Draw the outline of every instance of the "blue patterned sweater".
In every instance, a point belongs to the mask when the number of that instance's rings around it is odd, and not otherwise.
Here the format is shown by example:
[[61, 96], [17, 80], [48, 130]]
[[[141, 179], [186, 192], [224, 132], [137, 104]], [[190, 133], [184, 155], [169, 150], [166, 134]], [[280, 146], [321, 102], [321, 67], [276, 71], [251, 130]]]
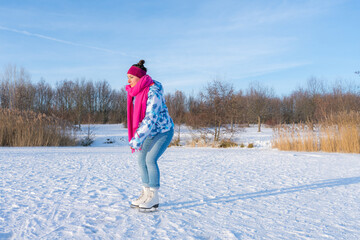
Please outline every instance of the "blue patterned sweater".
[[160, 82], [154, 80], [154, 85], [150, 86], [148, 94], [147, 104], [145, 117], [139, 125], [134, 136], [129, 143], [130, 147], [137, 150], [140, 149], [143, 143], [148, 136], [154, 136], [159, 133], [163, 133], [171, 130], [174, 126], [173, 120], [171, 118], [168, 112], [168, 109], [165, 103], [165, 99], [163, 95], [163, 88]]

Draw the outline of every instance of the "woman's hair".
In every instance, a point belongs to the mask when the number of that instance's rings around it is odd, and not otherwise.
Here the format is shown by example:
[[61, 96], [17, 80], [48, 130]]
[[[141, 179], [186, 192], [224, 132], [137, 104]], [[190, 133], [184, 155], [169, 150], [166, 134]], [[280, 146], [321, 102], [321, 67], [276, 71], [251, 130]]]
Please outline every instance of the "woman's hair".
[[139, 68], [145, 71], [146, 72], [147, 72], [147, 68], [144, 67], [145, 61], [146, 60], [141, 60], [136, 64], [131, 65]]

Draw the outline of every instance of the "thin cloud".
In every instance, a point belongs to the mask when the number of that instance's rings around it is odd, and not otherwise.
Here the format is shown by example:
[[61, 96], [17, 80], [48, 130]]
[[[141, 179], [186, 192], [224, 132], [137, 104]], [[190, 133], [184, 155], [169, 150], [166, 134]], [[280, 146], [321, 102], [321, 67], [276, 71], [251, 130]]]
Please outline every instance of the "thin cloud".
[[94, 46], [86, 45], [64, 40], [51, 37], [35, 33], [27, 32], [29, 31], [20, 30], [9, 28], [2, 26], [0, 26], [0, 30], [8, 31], [13, 32], [24, 35], [35, 37], [48, 40], [57, 42], [69, 45], [87, 48], [91, 49], [108, 53], [113, 54], [119, 54], [125, 56], [129, 56], [128, 54], [121, 52], [117, 52], [109, 49], [96, 47]]
[[294, 62], [292, 63], [282, 63], [274, 64], [260, 68], [254, 69], [250, 71], [247, 73], [239, 74], [239, 78], [244, 78], [260, 76], [275, 72], [289, 69], [294, 68], [300, 67], [313, 64], [310, 62]]

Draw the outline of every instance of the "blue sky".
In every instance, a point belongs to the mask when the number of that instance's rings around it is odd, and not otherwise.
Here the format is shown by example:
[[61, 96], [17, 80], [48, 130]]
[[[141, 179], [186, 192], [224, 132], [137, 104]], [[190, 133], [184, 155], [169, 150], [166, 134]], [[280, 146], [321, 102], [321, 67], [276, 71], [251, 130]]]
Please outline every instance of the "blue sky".
[[360, 0], [320, 0], [256, 1], [231, 0], [207, 1], [203, 0], [163, 1], [156, 0], [148, 1], [115, 1], [105, 0], [101, 1], [35, 0], [12, 1], [0, 0], [0, 73], [9, 63], [24, 68], [30, 73], [33, 82], [39, 81], [41, 77], [54, 86], [56, 82], [65, 79], [87, 78], [95, 81], [106, 79], [114, 89], [120, 89], [127, 84], [126, 72], [130, 66], [145, 58], [149, 75], [163, 84], [167, 92], [181, 90], [187, 93], [196, 92], [204, 87], [206, 83], [215, 79], [232, 83], [237, 90], [247, 88], [251, 82], [257, 81], [262, 85], [273, 88], [278, 95], [286, 95], [299, 86], [305, 86], [308, 78], [315, 77], [330, 83], [339, 80], [360, 82], [360, 76], [353, 72], [360, 70]]

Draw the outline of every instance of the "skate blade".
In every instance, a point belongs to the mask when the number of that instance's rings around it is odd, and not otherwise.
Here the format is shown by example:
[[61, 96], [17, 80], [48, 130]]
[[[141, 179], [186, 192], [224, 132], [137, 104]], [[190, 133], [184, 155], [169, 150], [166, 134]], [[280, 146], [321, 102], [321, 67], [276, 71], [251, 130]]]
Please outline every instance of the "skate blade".
[[158, 211], [158, 205], [156, 205], [150, 208], [139, 208], [139, 212], [146, 213], [154, 212]]

